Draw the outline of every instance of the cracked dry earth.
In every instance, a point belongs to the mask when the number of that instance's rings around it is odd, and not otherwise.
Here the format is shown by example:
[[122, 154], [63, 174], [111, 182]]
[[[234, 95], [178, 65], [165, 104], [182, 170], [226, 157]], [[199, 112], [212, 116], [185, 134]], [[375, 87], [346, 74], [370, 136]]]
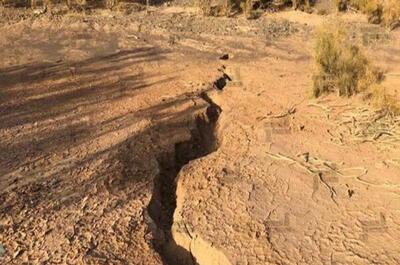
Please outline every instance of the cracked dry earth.
[[[400, 161], [398, 145], [393, 148], [382, 147], [377, 141], [356, 142], [351, 139], [352, 125], [340, 122], [341, 114], [369, 107], [359, 99], [339, 99], [333, 96], [316, 101], [309, 96], [312, 62], [311, 26], [306, 30], [304, 24], [322, 18], [297, 12], [288, 12], [285, 23], [299, 29], [272, 39], [252, 34], [219, 36], [193, 31], [168, 32], [155, 26], [144, 31], [135, 23], [130, 24], [120, 17], [75, 18], [71, 16], [56, 20], [45, 17], [1, 26], [0, 45], [0, 243], [7, 252], [0, 257], [0, 264], [121, 264], [220, 265], [281, 264], [400, 264], [399, 244], [400, 230]], [[395, 74], [400, 68], [400, 32], [392, 31], [386, 43], [378, 43], [377, 61], [387, 69], [386, 86], [395, 92], [400, 80]], [[174, 9], [159, 8], [151, 17], [174, 18]], [[223, 76], [223, 71], [229, 78], [216, 88], [213, 82]], [[229, 53], [230, 60], [218, 60], [222, 52]], [[357, 23], [367, 25], [361, 18]], [[185, 16], [179, 8], [178, 16]]]

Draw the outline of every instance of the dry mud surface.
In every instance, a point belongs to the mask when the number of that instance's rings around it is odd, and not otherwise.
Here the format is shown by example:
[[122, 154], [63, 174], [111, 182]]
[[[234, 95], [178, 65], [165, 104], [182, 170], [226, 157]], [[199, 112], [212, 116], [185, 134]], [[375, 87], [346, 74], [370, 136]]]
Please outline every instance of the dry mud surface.
[[[326, 18], [298, 12], [273, 14], [254, 20], [198, 17], [190, 8], [160, 7], [126, 16], [104, 11], [85, 16], [78, 14], [57, 15], [50, 12], [36, 16], [2, 9], [0, 33], [0, 264], [167, 264], [171, 265], [330, 264], [400, 264], [399, 244], [400, 232], [400, 135], [378, 135], [364, 124], [380, 115], [359, 98], [346, 99], [330, 96], [317, 100], [310, 98], [313, 47], [312, 32]], [[400, 80], [400, 32], [367, 25], [364, 17], [350, 15], [343, 17], [365, 43], [367, 51], [386, 72], [385, 86], [396, 94]], [[228, 53], [228, 61], [218, 58]], [[397, 119], [390, 126], [400, 126]], [[360, 129], [365, 137], [360, 139]]]

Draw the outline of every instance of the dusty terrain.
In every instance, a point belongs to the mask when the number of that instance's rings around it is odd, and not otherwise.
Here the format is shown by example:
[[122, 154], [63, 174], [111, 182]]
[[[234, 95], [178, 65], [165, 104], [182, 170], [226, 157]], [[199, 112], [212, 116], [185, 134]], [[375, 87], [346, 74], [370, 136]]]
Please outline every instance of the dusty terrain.
[[[193, 7], [156, 7], [128, 14], [98, 10], [88, 15], [51, 12], [36, 15], [23, 11], [0, 9], [0, 243], [6, 252], [0, 252], [0, 264], [222, 264], [400, 264], [399, 244], [400, 232], [400, 151], [399, 119], [388, 120], [361, 98], [339, 98], [335, 95], [312, 100], [310, 87], [313, 67], [313, 32], [317, 26], [335, 15], [321, 16], [294, 11], [265, 15], [258, 19], [200, 17]], [[400, 30], [390, 31], [368, 24], [365, 17], [357, 14], [342, 14], [343, 18], [354, 32], [354, 38], [363, 42], [368, 53], [386, 73], [384, 84], [392, 94], [397, 95], [400, 82]], [[378, 135], [382, 128], [370, 126], [373, 120], [392, 134]], [[228, 60], [219, 59], [227, 53]]]

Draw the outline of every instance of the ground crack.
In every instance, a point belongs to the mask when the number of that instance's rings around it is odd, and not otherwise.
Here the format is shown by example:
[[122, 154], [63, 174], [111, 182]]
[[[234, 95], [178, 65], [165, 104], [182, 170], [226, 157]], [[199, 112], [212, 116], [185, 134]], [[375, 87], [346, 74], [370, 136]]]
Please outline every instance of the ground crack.
[[177, 245], [172, 236], [171, 229], [173, 222], [173, 216], [176, 206], [176, 178], [182, 167], [191, 161], [198, 158], [203, 157], [217, 150], [218, 146], [218, 141], [215, 132], [219, 116], [221, 112], [221, 108], [212, 101], [206, 93], [203, 93], [199, 96], [208, 103], [208, 107], [201, 113], [194, 116], [190, 122], [190, 139], [174, 143], [174, 148], [170, 152], [159, 154], [157, 159], [160, 167], [160, 171], [154, 182], [154, 187], [152, 199], [147, 209], [150, 216], [157, 226], [157, 230], [153, 244], [155, 248], [162, 258], [164, 264], [173, 265], [194, 265], [198, 264], [189, 249], [185, 249]]

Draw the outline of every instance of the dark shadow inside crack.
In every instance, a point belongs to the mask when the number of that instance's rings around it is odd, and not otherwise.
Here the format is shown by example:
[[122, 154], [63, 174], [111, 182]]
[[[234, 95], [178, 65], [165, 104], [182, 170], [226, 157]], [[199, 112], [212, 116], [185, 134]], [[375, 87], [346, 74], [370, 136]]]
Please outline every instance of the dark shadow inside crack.
[[216, 126], [221, 109], [208, 98], [206, 94], [202, 94], [203, 99], [210, 104], [204, 113], [197, 115], [192, 122], [190, 132], [190, 139], [182, 141], [176, 143], [172, 151], [160, 154], [158, 158], [159, 168], [160, 171], [154, 182], [154, 189], [152, 198], [148, 208], [149, 215], [155, 223], [157, 227], [157, 231], [154, 240], [153, 245], [162, 258], [164, 264], [173, 265], [198, 265], [196, 259], [190, 251], [178, 245], [173, 238], [171, 230], [173, 223], [173, 215], [176, 208], [176, 179], [182, 167], [191, 161], [209, 154], [218, 149], [218, 142], [215, 133]]

